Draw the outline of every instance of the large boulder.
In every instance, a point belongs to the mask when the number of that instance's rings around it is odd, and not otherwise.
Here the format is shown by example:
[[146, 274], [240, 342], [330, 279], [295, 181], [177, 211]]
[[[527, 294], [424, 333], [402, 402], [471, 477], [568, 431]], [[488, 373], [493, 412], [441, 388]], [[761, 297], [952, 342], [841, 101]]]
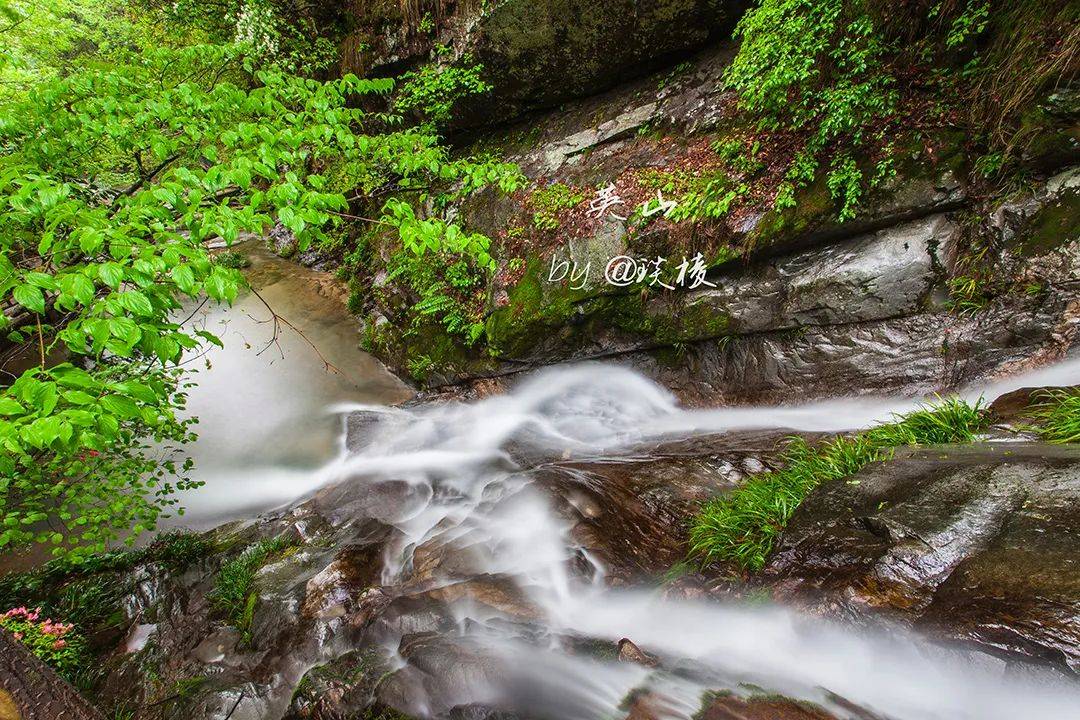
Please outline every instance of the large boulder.
[[826, 614], [854, 618], [885, 615], [913, 623], [938, 635], [969, 643], [1005, 658], [1032, 657], [1067, 672], [1080, 671], [1080, 546], [1080, 453], [1077, 449], [1012, 443], [933, 449], [867, 469], [847, 481], [830, 482], [813, 493], [796, 512], [761, 578], [778, 597], [796, 601]]
[[568, 99], [593, 94], [655, 67], [658, 62], [699, 47], [715, 36], [730, 29], [748, 4], [740, 0], [610, 0], [602, 3], [589, 0], [502, 0], [498, 2], [388, 2], [384, 0], [356, 4], [347, 14], [354, 28], [342, 42], [341, 71], [362, 74], [394, 73], [423, 63], [434, 48], [448, 48], [455, 59], [482, 64], [486, 81], [494, 87], [493, 94], [471, 107], [459, 107], [454, 121], [460, 126], [496, 123], [536, 108], [552, 107]]

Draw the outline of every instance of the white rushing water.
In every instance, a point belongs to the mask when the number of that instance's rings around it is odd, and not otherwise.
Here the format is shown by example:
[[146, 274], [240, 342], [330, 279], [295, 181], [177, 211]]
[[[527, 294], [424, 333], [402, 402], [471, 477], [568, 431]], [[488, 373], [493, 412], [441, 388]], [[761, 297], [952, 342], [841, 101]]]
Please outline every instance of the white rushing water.
[[[409, 578], [412, 554], [419, 546], [451, 548], [454, 559], [452, 583], [464, 575], [509, 577], [541, 611], [550, 642], [523, 642], [519, 630], [489, 623], [491, 610], [481, 611], [467, 602], [457, 604], [461, 640], [499, 660], [500, 672], [449, 690], [454, 703], [493, 701], [560, 720], [620, 717], [619, 703], [632, 689], [653, 691], [669, 717], [689, 718], [698, 710], [703, 690], [755, 687], [821, 703], [841, 717], [855, 717], [832, 701], [833, 694], [894, 720], [1015, 720], [1019, 718], [1080, 719], [1080, 689], [1036, 670], [1019, 674], [987, 656], [940, 647], [906, 632], [858, 633], [776, 607], [746, 607], [664, 600], [654, 593], [610, 589], [604, 585], [602, 566], [587, 574], [573, 573], [571, 559], [582, 551], [548, 498], [517, 465], [514, 458], [617, 457], [643, 442], [738, 430], [781, 427], [809, 431], [837, 431], [866, 427], [919, 404], [910, 400], [837, 400], [800, 406], [686, 410], [668, 392], [629, 370], [605, 365], [586, 365], [541, 372], [509, 394], [472, 403], [401, 409], [361, 406], [340, 409], [368, 413], [361, 450], [342, 456], [318, 472], [316, 484], [345, 481], [369, 488], [384, 482], [408, 483], [408, 494], [381, 512], [379, 518], [401, 531], [388, 556], [383, 580], [388, 586]], [[633, 664], [604, 662], [560, 652], [557, 637], [580, 636], [616, 641], [625, 636], [665, 659], [665, 667], [693, 667], [693, 672], [657, 672]], [[1070, 361], [1039, 373], [964, 393], [967, 397], [994, 396], [1025, 385], [1068, 385], [1080, 382], [1080, 361]], [[436, 713], [446, 700], [421, 682], [411, 692], [414, 713]]]
[[[373, 505], [372, 515], [399, 531], [387, 553], [383, 579], [386, 586], [408, 581], [416, 548], [449, 548], [453, 577], [435, 570], [434, 583], [459, 581], [462, 576], [509, 578], [540, 611], [546, 639], [524, 641], [514, 623], [492, 623], [492, 610], [464, 601], [455, 605], [460, 633], [455, 638], [497, 662], [502, 670], [438, 691], [421, 682], [410, 691], [411, 712], [434, 715], [448, 703], [493, 702], [557, 720], [603, 720], [625, 716], [619, 705], [631, 690], [652, 691], [664, 717], [688, 719], [699, 709], [702, 691], [754, 687], [820, 703], [841, 717], [856, 717], [833, 702], [833, 694], [892, 720], [1015, 720], [1019, 718], [1080, 719], [1080, 689], [1040, 672], [1016, 673], [990, 658], [939, 647], [912, 634], [855, 632], [775, 607], [745, 607], [666, 600], [653, 593], [611, 589], [604, 584], [604, 568], [589, 557], [594, 569], [583, 574], [572, 560], [583, 553], [549, 496], [519, 464], [566, 458], [616, 458], [632, 455], [641, 444], [718, 433], [768, 428], [834, 432], [868, 427], [919, 405], [907, 398], [833, 400], [796, 406], [684, 409], [669, 392], [630, 370], [616, 366], [591, 364], [546, 370], [521, 383], [512, 392], [473, 403], [401, 408], [352, 403], [333, 408], [339, 418], [361, 412], [368, 419], [350, 440], [351, 452], [342, 437], [338, 457], [318, 468], [278, 469], [265, 486], [243, 470], [244, 484], [230, 485], [228, 476], [219, 474], [211, 504], [215, 513], [290, 503], [326, 485], [347, 482], [365, 492], [385, 483], [408, 487], [393, 502]], [[656, 671], [633, 664], [606, 662], [560, 651], [560, 637], [590, 637], [614, 642], [625, 636], [664, 659], [665, 668], [693, 668], [686, 671]], [[1069, 361], [1031, 375], [964, 392], [965, 398], [990, 398], [1023, 386], [1080, 384], [1080, 361]], [[387, 649], [396, 653], [396, 638], [389, 638]]]

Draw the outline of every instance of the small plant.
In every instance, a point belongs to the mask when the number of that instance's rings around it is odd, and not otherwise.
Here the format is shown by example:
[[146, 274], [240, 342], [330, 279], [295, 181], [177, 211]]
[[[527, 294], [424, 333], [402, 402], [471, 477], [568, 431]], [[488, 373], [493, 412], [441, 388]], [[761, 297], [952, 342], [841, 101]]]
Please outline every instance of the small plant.
[[237, 251], [228, 251], [218, 254], [215, 258], [215, 262], [224, 267], [234, 269], [242, 269], [248, 267], [251, 263], [247, 256]]
[[443, 255], [439, 263], [426, 262], [407, 253], [399, 253], [390, 259], [388, 280], [402, 278], [408, 286], [419, 295], [419, 300], [412, 306], [412, 329], [418, 329], [425, 321], [434, 320], [443, 326], [448, 333], [461, 339], [469, 346], [474, 345], [484, 332], [482, 298], [481, 290], [485, 281], [485, 273], [467, 258], [460, 258], [452, 263]]
[[533, 219], [535, 227], [541, 230], [556, 230], [560, 225], [559, 215], [564, 210], [572, 208], [584, 201], [585, 197], [582, 192], [563, 183], [557, 182], [537, 190], [531, 195], [529, 202], [535, 210]]
[[959, 276], [948, 280], [949, 296], [948, 306], [960, 316], [971, 316], [976, 314], [986, 307], [992, 299], [985, 281], [982, 277], [968, 276]]
[[976, 433], [985, 427], [984, 408], [981, 400], [971, 404], [958, 398], [938, 399], [933, 405], [920, 408], [901, 417], [898, 422], [883, 425], [865, 432], [865, 437], [875, 444], [895, 447], [909, 445], [936, 445], [975, 441]]
[[1048, 442], [1059, 444], [1080, 443], [1080, 390], [1073, 388], [1042, 391], [1036, 395], [1036, 403], [1029, 413], [1033, 423], [1032, 429]]
[[407, 367], [411, 376], [418, 382], [424, 382], [427, 378], [436, 368], [436, 364], [427, 354], [408, 359]]
[[483, 80], [483, 65], [473, 64], [469, 55], [462, 58], [462, 66], [440, 66], [435, 64], [427, 65], [419, 70], [406, 73], [402, 78], [399, 93], [393, 105], [398, 112], [419, 112], [428, 120], [437, 124], [444, 123], [450, 119], [454, 104], [463, 98], [489, 93], [493, 86]]
[[761, 148], [760, 141], [755, 141], [748, 149], [740, 138], [729, 138], [713, 143], [712, 147], [723, 162], [738, 172], [749, 177], [764, 169], [765, 165], [759, 158]]
[[694, 518], [690, 535], [691, 553], [705, 563], [720, 561], [734, 562], [746, 570], [755, 571], [763, 567], [778, 537], [807, 495], [822, 483], [849, 477], [870, 463], [890, 460], [896, 447], [908, 445], [929, 445], [971, 441], [986, 422], [981, 403], [969, 404], [959, 399], [938, 400], [938, 402], [897, 418], [896, 422], [880, 426], [850, 438], [841, 437], [814, 447], [801, 438], [792, 438], [783, 455], [784, 469], [756, 476], [731, 493], [706, 503]]
[[726, 176], [705, 181], [704, 186], [694, 187], [679, 200], [679, 204], [666, 214], [673, 223], [685, 220], [721, 219], [729, 213], [734, 203], [749, 191], [748, 184], [733, 185]]
[[293, 540], [283, 536], [261, 541], [245, 549], [239, 556], [223, 565], [219, 571], [215, 581], [215, 586], [209, 596], [212, 606], [227, 617], [233, 626], [243, 633], [245, 641], [250, 640], [250, 627], [254, 610], [258, 597], [256, 585], [256, 574], [272, 557], [281, 553], [294, 545]]
[[56, 622], [48, 618], [41, 619], [41, 608], [31, 610], [25, 607], [17, 607], [9, 610], [0, 616], [0, 626], [12, 634], [14, 638], [25, 646], [38, 658], [65, 676], [70, 678], [80, 668], [84, 647], [83, 639], [74, 631], [74, 625]]
[[[891, 49], [864, 6], [856, 3], [851, 7], [843, 0], [765, 0], [741, 18], [736, 32], [743, 44], [725, 76], [725, 84], [739, 95], [741, 108], [757, 116], [762, 131], [795, 130], [805, 134], [805, 147], [788, 170], [786, 179], [792, 187], [778, 195], [778, 207], [789, 207], [794, 190], [813, 181], [824, 152], [835, 140], [843, 138], [855, 148], [869, 141], [869, 128], [895, 111], [898, 101], [894, 78], [884, 64]], [[878, 174], [868, 180], [847, 156], [833, 163], [827, 180], [831, 195], [841, 204], [841, 220], [852, 217], [867, 185], [873, 186]]]

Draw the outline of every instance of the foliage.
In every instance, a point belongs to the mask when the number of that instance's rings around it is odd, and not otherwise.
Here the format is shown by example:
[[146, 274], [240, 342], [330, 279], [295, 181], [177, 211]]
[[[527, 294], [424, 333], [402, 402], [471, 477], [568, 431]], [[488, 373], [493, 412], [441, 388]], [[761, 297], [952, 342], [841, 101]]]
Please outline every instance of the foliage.
[[83, 657], [84, 643], [82, 639], [74, 630], [74, 625], [55, 622], [49, 618], [41, 620], [41, 609], [30, 610], [21, 606], [9, 610], [0, 616], [0, 627], [9, 632], [38, 658], [55, 669], [63, 675], [70, 677], [79, 669]]
[[800, 438], [790, 440], [783, 456], [783, 469], [758, 475], [730, 494], [707, 502], [695, 517], [690, 531], [691, 553], [703, 562], [729, 561], [753, 572], [763, 567], [777, 539], [791, 517], [808, 494], [822, 483], [847, 478], [870, 463], [891, 459], [894, 448], [907, 445], [927, 445], [969, 441], [986, 424], [980, 402], [972, 405], [958, 399], [948, 399], [897, 418], [896, 422], [877, 427], [850, 438], [839, 437], [815, 447]]
[[141, 565], [157, 564], [174, 573], [180, 573], [215, 550], [215, 544], [204, 536], [187, 533], [171, 533], [156, 538], [152, 544], [138, 550], [115, 551], [76, 558], [60, 558], [25, 573], [9, 573], [0, 579], [0, 606], [37, 604], [54, 617], [74, 623], [87, 632], [96, 632], [118, 626], [123, 620], [122, 599], [135, 589], [131, 569]]
[[412, 206], [400, 200], [395, 199], [388, 201], [384, 209], [383, 222], [398, 226], [404, 249], [417, 259], [423, 258], [428, 252], [435, 254], [442, 252], [462, 255], [473, 259], [480, 267], [490, 270], [495, 269], [495, 261], [490, 255], [490, 240], [481, 234], [465, 232], [457, 226], [437, 218], [418, 218]]
[[[150, 49], [166, 34], [156, 15], [138, 12], [119, 0], [8, 0], [0, 6], [0, 102], [19, 96], [35, 85], [60, 77], [94, 57], [99, 60]], [[168, 34], [173, 37], [187, 35], [177, 30]]]
[[1044, 439], [1054, 444], [1080, 443], [1080, 390], [1069, 388], [1042, 391], [1036, 395], [1036, 402], [1029, 413], [1033, 423], [1032, 429]]
[[985, 0], [969, 0], [951, 4], [964, 6], [962, 13], [950, 24], [947, 17], [942, 18], [948, 29], [949, 42], [972, 44], [969, 39], [981, 32], [990, 42], [980, 43], [970, 76], [969, 88], [962, 99], [967, 122], [977, 135], [985, 137], [992, 154], [999, 154], [992, 162], [999, 166], [1015, 160], [1040, 134], [1040, 123], [1026, 123], [1025, 117], [1043, 94], [1070, 86], [1080, 71], [1080, 5], [1073, 0], [1056, 0], [1030, 1], [1006, 4], [992, 4]]
[[572, 208], [584, 201], [585, 197], [582, 192], [561, 182], [556, 182], [538, 189], [529, 196], [529, 203], [535, 210], [533, 218], [534, 226], [541, 230], [556, 230], [560, 224], [559, 215], [562, 211]]
[[437, 369], [437, 364], [433, 359], [426, 355], [419, 355], [409, 359], [407, 363], [407, 368], [411, 376], [418, 382], [423, 382], [427, 379], [429, 375]]
[[684, 195], [679, 199], [678, 204], [666, 216], [674, 222], [690, 219], [694, 220], [707, 219], [720, 219], [727, 215], [736, 201], [748, 192], [749, 188], [745, 183], [734, 184], [725, 176], [719, 176], [696, 184]]
[[242, 269], [248, 267], [251, 263], [247, 256], [240, 252], [236, 251], [227, 251], [214, 256], [214, 260], [217, 264], [227, 268], [236, 269]]
[[[788, 172], [788, 181], [797, 186], [813, 181], [824, 150], [840, 138], [853, 150], [862, 146], [875, 123], [895, 111], [898, 98], [893, 77], [884, 66], [889, 47], [863, 2], [842, 0], [764, 0], [741, 19], [736, 31], [743, 44], [725, 76], [726, 85], [738, 93], [742, 108], [758, 117], [763, 130], [797, 130], [806, 133], [805, 148]], [[862, 192], [864, 177], [849, 151], [836, 154], [828, 172], [830, 194], [841, 203], [840, 219], [852, 218]]]
[[411, 71], [403, 75], [395, 103], [395, 109], [402, 113], [416, 112], [429, 121], [442, 124], [449, 120], [454, 106], [461, 99], [488, 93], [493, 87], [483, 79], [483, 65], [475, 64], [468, 55], [462, 58], [460, 66], [441, 66], [437, 64], [426, 65], [416, 71]]
[[[399, 188], [433, 198], [436, 210], [491, 183], [512, 189], [521, 177], [514, 167], [489, 159], [451, 158], [435, 136], [422, 128], [395, 129], [401, 118], [357, 108], [359, 96], [384, 97], [393, 89], [393, 81], [350, 76], [321, 83], [271, 68], [257, 70], [246, 45], [201, 45], [181, 48], [154, 48], [41, 82], [23, 97], [7, 104], [0, 118], [0, 303], [6, 306], [0, 329], [37, 362], [0, 393], [0, 547], [47, 541], [58, 555], [100, 551], [126, 531], [130, 542], [176, 504], [175, 492], [196, 486], [178, 449], [193, 438], [190, 419], [181, 419], [187, 385], [180, 364], [184, 352], [219, 340], [208, 332], [189, 329], [177, 318], [184, 297], [231, 303], [244, 281], [236, 270], [211, 259], [205, 243], [219, 237], [231, 244], [242, 232], [261, 233], [277, 221], [292, 231], [302, 250], [349, 215], [345, 192], [354, 188]], [[420, 256], [428, 249], [464, 254], [486, 269], [494, 267], [486, 239], [438, 218], [419, 218], [407, 204], [390, 202], [381, 222], [396, 229], [404, 246]], [[333, 158], [351, 169], [341, 184], [331, 186], [316, 170]], [[51, 367], [48, 357], [63, 348], [72, 362]]]
[[[430, 318], [438, 321], [447, 331], [468, 346], [475, 345], [485, 331], [482, 317], [483, 307], [484, 267], [466, 257], [454, 260], [453, 256], [442, 254], [438, 263], [405, 253], [398, 253], [391, 259], [387, 281], [400, 279], [420, 297], [413, 307], [413, 331]], [[427, 374], [431, 369], [410, 371], [414, 377]]]
[[246, 636], [249, 630], [257, 598], [256, 576], [259, 570], [273, 557], [293, 546], [293, 541], [285, 536], [264, 540], [248, 547], [237, 557], [222, 566], [215, 579], [215, 585], [209, 596], [212, 606], [227, 617], [232, 624]]
[[[642, 187], [659, 190], [668, 200], [674, 200], [678, 203], [663, 216], [674, 222], [720, 219], [728, 214], [736, 202], [749, 191], [749, 184], [737, 182], [722, 168], [714, 168], [695, 173], [680, 169], [663, 170], [648, 169], [637, 175]], [[741, 143], [725, 143], [716, 145], [725, 163], [730, 165], [737, 162], [741, 152]], [[637, 209], [632, 217], [635, 221], [644, 220], [644, 211], [658, 209], [659, 199], [653, 199]]]

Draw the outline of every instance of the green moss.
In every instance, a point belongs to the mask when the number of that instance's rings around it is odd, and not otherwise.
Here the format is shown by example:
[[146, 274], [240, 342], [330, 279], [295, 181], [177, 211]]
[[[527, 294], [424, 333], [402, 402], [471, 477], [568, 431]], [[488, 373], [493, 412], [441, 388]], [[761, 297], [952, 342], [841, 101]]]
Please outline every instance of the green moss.
[[1035, 257], [1054, 250], [1068, 242], [1080, 239], [1080, 192], [1074, 189], [1065, 192], [1060, 198], [1040, 209], [1028, 222], [1024, 230], [1017, 239], [1020, 243], [1018, 250], [1023, 257]]
[[521, 280], [508, 290], [509, 301], [506, 306], [495, 310], [487, 319], [485, 333], [491, 354], [496, 357], [516, 357], [526, 353], [535, 345], [537, 338], [549, 328], [561, 326], [574, 315], [576, 298], [582, 294], [562, 284], [544, 282], [548, 269], [538, 257], [532, 256], [526, 262], [526, 268]]
[[749, 238], [749, 245], [754, 248], [766, 248], [807, 233], [822, 224], [833, 213], [834, 203], [829, 193], [823, 173], [815, 182], [797, 191], [794, 203], [785, 207], [775, 207], [766, 212], [757, 225]]
[[214, 261], [218, 264], [224, 267], [234, 269], [242, 269], [251, 265], [250, 261], [244, 254], [237, 251], [228, 251], [220, 253], [214, 257]]

